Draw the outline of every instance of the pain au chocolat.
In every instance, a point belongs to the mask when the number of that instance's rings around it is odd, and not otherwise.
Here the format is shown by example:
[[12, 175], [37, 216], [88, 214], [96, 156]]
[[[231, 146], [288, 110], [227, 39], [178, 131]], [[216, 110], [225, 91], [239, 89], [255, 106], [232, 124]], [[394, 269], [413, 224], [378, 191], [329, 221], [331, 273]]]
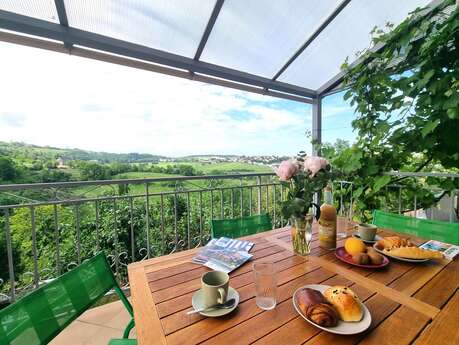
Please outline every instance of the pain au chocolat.
[[333, 327], [337, 325], [338, 321], [338, 316], [334, 308], [327, 302], [322, 293], [316, 290], [308, 288], [300, 289], [296, 294], [296, 301], [303, 314], [310, 320], [317, 324], [321, 326], [328, 327]]

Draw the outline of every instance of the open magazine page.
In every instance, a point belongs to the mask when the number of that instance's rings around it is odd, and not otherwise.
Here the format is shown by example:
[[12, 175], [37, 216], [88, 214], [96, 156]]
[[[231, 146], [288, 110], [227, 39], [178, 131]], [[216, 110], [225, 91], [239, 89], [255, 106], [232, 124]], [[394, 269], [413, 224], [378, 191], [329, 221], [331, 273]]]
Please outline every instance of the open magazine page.
[[247, 252], [252, 248], [254, 244], [251, 242], [243, 240], [227, 238], [228, 237], [220, 237], [222, 238], [214, 239], [210, 240], [206, 246], [205, 245], [206, 248], [213, 247], [221, 249], [228, 249], [239, 250]]
[[228, 273], [234, 270], [243, 264], [253, 256], [243, 251], [232, 250], [230, 249], [219, 250], [209, 249], [204, 249], [202, 255], [208, 257], [208, 260], [203, 264], [210, 268]]
[[223, 237], [218, 239], [212, 239], [205, 247], [204, 246], [192, 260], [194, 263], [202, 264], [210, 268], [228, 273], [239, 267], [253, 256], [247, 252], [254, 246], [252, 242], [226, 238]]
[[441, 242], [439, 241], [431, 240], [421, 245], [420, 248], [442, 252], [447, 259], [451, 260], [459, 254], [459, 246], [454, 245]]

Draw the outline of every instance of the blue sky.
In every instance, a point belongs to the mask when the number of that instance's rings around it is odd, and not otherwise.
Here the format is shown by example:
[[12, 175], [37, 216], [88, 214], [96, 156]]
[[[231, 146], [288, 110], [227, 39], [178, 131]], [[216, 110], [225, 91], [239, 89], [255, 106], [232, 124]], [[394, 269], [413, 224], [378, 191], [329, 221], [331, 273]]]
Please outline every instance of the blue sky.
[[[311, 151], [304, 131], [311, 128], [311, 105], [304, 104], [171, 77], [111, 64], [4, 43], [0, 43], [0, 54], [2, 61], [0, 68], [0, 141], [20, 141], [32, 144], [113, 152], [142, 152], [172, 156], [196, 154], [294, 155], [301, 150]], [[352, 140], [353, 136], [350, 126], [354, 113], [342, 99], [341, 93], [325, 98], [323, 108], [324, 141], [334, 142], [337, 138]]]

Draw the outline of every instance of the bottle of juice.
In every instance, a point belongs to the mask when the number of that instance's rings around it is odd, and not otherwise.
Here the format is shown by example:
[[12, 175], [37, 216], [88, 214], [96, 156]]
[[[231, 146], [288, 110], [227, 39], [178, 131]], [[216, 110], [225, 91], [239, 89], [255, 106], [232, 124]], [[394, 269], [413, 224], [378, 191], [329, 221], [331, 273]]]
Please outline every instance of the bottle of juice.
[[324, 202], [320, 207], [319, 230], [318, 234], [319, 236], [319, 246], [325, 249], [331, 250], [336, 248], [337, 227], [337, 211], [333, 204], [333, 198], [331, 189], [328, 185], [324, 191]]

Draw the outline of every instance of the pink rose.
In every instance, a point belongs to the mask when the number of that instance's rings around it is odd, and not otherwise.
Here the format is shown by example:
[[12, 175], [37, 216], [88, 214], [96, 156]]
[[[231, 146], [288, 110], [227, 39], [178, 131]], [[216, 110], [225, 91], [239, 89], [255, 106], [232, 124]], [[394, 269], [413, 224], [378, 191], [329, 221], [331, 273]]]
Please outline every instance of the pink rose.
[[310, 172], [310, 176], [313, 177], [317, 174], [316, 173], [323, 169], [325, 169], [328, 164], [328, 162], [325, 158], [316, 156], [307, 156], [304, 161], [304, 171], [306, 172]]
[[298, 171], [298, 167], [293, 160], [287, 160], [282, 162], [281, 162], [280, 166], [276, 169], [276, 173], [282, 182], [283, 181], [287, 181], [291, 179], [297, 172]]

